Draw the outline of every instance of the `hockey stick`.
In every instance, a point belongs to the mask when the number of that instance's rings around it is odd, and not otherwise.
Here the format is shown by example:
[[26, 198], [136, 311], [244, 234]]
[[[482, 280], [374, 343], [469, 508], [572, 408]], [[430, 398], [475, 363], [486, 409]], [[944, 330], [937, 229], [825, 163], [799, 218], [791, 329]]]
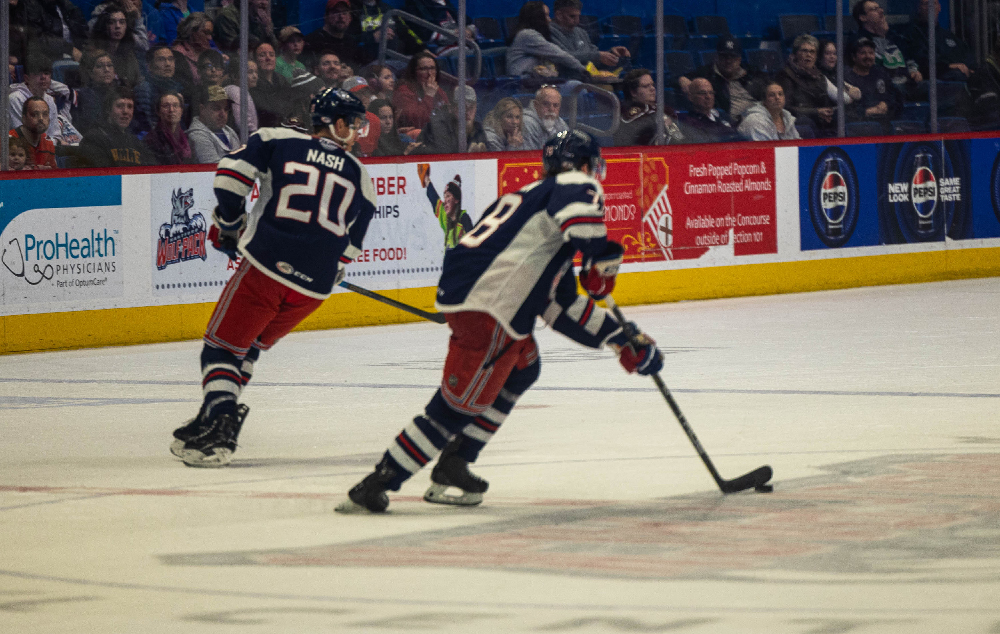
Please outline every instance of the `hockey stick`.
[[346, 281], [342, 281], [339, 285], [349, 290], [370, 298], [384, 303], [436, 323], [445, 324], [445, 319], [444, 314], [428, 312], [420, 309], [397, 301], [364, 288], [357, 286]]
[[[726, 480], [722, 478], [709, 457], [662, 379], [657, 372], [651, 376], [673, 412], [678, 421], [721, 491], [725, 494], [733, 493], [753, 488], [759, 492], [770, 492], [773, 487], [768, 482], [773, 475], [772, 468], [766, 465], [736, 478], [731, 480]], [[627, 336], [633, 341], [637, 334], [632, 324], [626, 320], [622, 313], [611, 297], [607, 295], [605, 302], [624, 329]]]

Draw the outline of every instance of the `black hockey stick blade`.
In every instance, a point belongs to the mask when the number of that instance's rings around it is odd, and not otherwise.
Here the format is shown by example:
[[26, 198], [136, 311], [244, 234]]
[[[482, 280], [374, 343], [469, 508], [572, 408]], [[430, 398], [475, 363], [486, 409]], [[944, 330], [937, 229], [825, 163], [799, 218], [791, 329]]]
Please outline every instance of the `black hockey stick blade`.
[[766, 465], [732, 480], [721, 480], [719, 483], [720, 488], [724, 494], [734, 493], [750, 489], [758, 489], [769, 491], [771, 486], [767, 484], [773, 475], [772, 468]]
[[402, 303], [385, 296], [355, 285], [343, 280], [339, 285], [346, 289], [360, 294], [364, 296], [386, 304], [436, 323], [445, 324], [445, 318], [443, 314], [430, 312]]

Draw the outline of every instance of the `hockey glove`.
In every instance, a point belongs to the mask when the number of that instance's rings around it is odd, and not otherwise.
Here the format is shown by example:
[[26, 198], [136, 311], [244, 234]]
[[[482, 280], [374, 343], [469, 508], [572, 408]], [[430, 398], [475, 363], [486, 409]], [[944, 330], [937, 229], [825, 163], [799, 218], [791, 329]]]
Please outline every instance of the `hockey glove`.
[[580, 283], [584, 290], [595, 300], [601, 300], [613, 291], [617, 274], [623, 259], [623, 248], [619, 243], [609, 240], [603, 252], [595, 256], [585, 258], [579, 276]]
[[651, 337], [641, 332], [633, 322], [627, 322], [624, 326], [622, 332], [610, 338], [607, 344], [618, 354], [620, 363], [628, 373], [637, 373], [641, 375], [650, 375], [659, 372], [663, 366], [662, 354]]
[[237, 220], [228, 222], [220, 218], [218, 205], [213, 212], [213, 226], [209, 229], [208, 237], [214, 248], [226, 254], [231, 260], [235, 260], [239, 257], [238, 248], [238, 242], [246, 223], [246, 215], [241, 213]]

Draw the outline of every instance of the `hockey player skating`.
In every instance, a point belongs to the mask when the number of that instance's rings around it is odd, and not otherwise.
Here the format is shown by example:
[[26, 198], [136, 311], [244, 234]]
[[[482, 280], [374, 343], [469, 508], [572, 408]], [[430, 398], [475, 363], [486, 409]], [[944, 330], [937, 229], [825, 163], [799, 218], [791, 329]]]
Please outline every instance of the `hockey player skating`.
[[[393, 491], [441, 452], [424, 499], [431, 502], [467, 505], [479, 504], [489, 484], [469, 471], [468, 466], [497, 431], [517, 401], [539, 376], [540, 362], [532, 332], [537, 315], [542, 317], [552, 328], [583, 345], [597, 349], [606, 344], [617, 352], [626, 371], [649, 375], [662, 368], [662, 355], [651, 338], [639, 334], [631, 347], [621, 325], [594, 301], [611, 293], [623, 254], [622, 247], [606, 238], [602, 187], [595, 178], [603, 178], [604, 164], [598, 144], [584, 132], [565, 131], [546, 143], [542, 153], [544, 178], [515, 193], [503, 195], [488, 208], [479, 223], [445, 256], [436, 302], [452, 330], [441, 385], [425, 409], [392, 442], [374, 471], [351, 489], [346, 500], [337, 507], [338, 512], [385, 511], [389, 502], [386, 491]], [[590, 295], [578, 295], [571, 265], [577, 251], [582, 254], [581, 285]], [[447, 495], [449, 486], [462, 490], [461, 495]]]
[[[358, 125], [365, 120], [365, 108], [358, 98], [347, 92], [330, 87], [312, 99], [312, 135], [282, 128], [265, 128], [252, 135], [246, 145], [220, 161], [213, 184], [218, 203], [213, 215], [212, 244], [235, 260], [240, 253], [243, 261], [224, 289], [208, 325], [201, 355], [203, 403], [195, 419], [175, 431], [170, 450], [189, 466], [220, 467], [230, 463], [248, 408], [237, 401], [262, 350], [267, 350], [317, 308], [343, 278], [346, 267], [358, 254], [375, 209], [375, 196], [370, 177], [361, 163], [343, 149], [353, 143]], [[244, 200], [259, 178], [261, 194], [249, 223]]]

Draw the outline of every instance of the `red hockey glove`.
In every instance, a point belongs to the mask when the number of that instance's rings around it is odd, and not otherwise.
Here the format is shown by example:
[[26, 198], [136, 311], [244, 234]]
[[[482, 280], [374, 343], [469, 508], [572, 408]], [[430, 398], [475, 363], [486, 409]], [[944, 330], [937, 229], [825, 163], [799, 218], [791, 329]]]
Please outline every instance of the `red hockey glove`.
[[584, 259], [579, 276], [580, 283], [584, 290], [595, 300], [601, 300], [613, 291], [617, 274], [623, 259], [623, 248], [619, 243], [609, 240], [604, 250], [601, 254]]
[[663, 366], [663, 359], [662, 354], [651, 337], [641, 332], [633, 322], [627, 322], [623, 327], [622, 332], [609, 338], [608, 344], [619, 356], [619, 361], [628, 373], [637, 373], [641, 375], [649, 375], [659, 372]]

